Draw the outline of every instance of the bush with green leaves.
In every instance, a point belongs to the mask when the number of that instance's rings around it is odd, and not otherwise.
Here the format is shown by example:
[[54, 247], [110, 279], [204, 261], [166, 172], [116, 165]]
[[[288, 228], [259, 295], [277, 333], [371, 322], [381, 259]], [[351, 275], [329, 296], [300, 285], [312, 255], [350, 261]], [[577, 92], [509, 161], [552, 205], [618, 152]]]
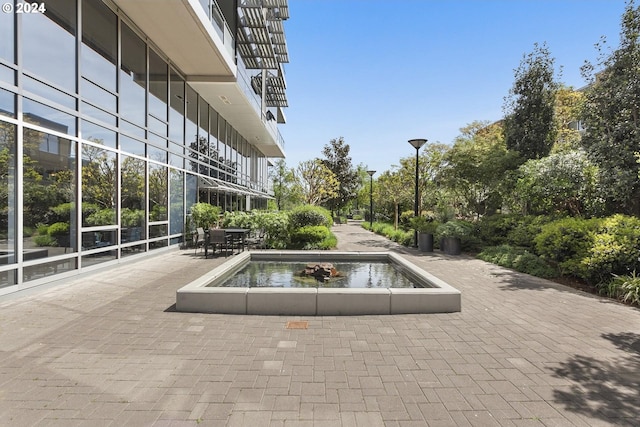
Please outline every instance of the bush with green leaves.
[[503, 244], [498, 246], [486, 247], [477, 256], [479, 259], [524, 273], [533, 275], [538, 277], [549, 278], [558, 277], [558, 272], [544, 260], [526, 249]]
[[264, 211], [259, 214], [259, 220], [260, 228], [263, 228], [265, 232], [265, 248], [282, 249], [286, 248], [289, 240], [289, 216], [287, 212], [275, 211]]
[[145, 217], [145, 211], [140, 209], [123, 208], [121, 211], [121, 227], [140, 227], [144, 225]]
[[593, 239], [593, 234], [598, 227], [600, 219], [586, 219], [569, 217], [551, 222], [542, 226], [541, 231], [535, 238], [535, 244], [536, 252], [548, 260], [557, 264], [562, 274], [579, 275], [581, 267], [580, 264], [582, 259], [587, 256], [588, 252], [592, 245]]
[[476, 227], [473, 223], [461, 220], [453, 220], [440, 224], [436, 229], [434, 239], [439, 247], [441, 239], [448, 237], [454, 237], [459, 238], [461, 242], [461, 246], [464, 251], [473, 251], [477, 250], [482, 246], [482, 242], [477, 236]]
[[631, 304], [640, 306], [640, 276], [638, 276], [635, 269], [632, 273], [625, 275], [614, 275], [613, 279], [606, 283], [603, 283], [598, 286], [600, 294], [626, 302]]
[[362, 227], [375, 233], [386, 237], [391, 240], [406, 246], [412, 245], [413, 235], [413, 231], [407, 231], [400, 229], [396, 230], [393, 225], [387, 223], [379, 222], [374, 222], [372, 227], [367, 223], [362, 223]]
[[220, 212], [220, 207], [212, 205], [208, 203], [203, 202], [199, 202], [191, 206], [191, 213], [193, 221], [196, 227], [200, 227], [204, 229], [208, 229], [216, 225], [218, 221]]
[[307, 205], [303, 205], [292, 210], [289, 214], [290, 225], [291, 229], [295, 231], [296, 229], [307, 226], [320, 226], [331, 227], [333, 220], [330, 212], [326, 209], [319, 206]]
[[[87, 225], [91, 226], [110, 225], [116, 223], [116, 214], [114, 209], [109, 208], [95, 211], [87, 216], [85, 221]], [[85, 212], [83, 208], [83, 213]]]
[[320, 225], [314, 226], [303, 226], [291, 232], [290, 240], [292, 249], [330, 249], [326, 247], [322, 247], [321, 243], [331, 237], [332, 233], [328, 227]]

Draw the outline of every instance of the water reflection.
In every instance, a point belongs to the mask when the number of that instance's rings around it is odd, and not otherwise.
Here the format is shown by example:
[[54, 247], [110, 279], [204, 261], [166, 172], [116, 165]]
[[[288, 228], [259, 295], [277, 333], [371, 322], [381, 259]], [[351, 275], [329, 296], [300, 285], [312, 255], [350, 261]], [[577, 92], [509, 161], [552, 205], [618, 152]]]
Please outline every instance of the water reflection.
[[281, 287], [285, 288], [316, 287], [351, 288], [410, 288], [415, 286], [408, 278], [390, 264], [382, 262], [357, 262], [333, 263], [341, 276], [322, 283], [311, 277], [301, 277], [299, 273], [304, 269], [307, 263], [295, 262], [286, 263], [269, 261], [259, 262], [253, 261], [232, 277], [219, 286], [228, 287]]

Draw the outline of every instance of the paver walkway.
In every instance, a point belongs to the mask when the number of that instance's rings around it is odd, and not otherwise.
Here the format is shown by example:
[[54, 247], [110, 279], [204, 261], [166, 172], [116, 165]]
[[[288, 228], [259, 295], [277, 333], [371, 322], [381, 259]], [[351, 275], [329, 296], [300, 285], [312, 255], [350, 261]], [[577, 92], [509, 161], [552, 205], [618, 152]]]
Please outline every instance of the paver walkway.
[[[450, 257], [402, 248], [351, 224], [334, 227], [340, 250], [378, 250], [386, 248], [404, 253], [409, 259], [462, 291], [462, 313], [415, 315], [330, 317], [248, 316], [180, 313], [173, 310], [176, 290], [224, 260], [195, 257], [192, 251], [174, 250], [135, 262], [119, 265], [26, 294], [0, 297], [0, 425], [7, 426], [384, 426], [640, 426], [640, 311], [536, 278], [516, 273], [464, 256]], [[287, 320], [308, 320], [308, 329], [285, 329]]]

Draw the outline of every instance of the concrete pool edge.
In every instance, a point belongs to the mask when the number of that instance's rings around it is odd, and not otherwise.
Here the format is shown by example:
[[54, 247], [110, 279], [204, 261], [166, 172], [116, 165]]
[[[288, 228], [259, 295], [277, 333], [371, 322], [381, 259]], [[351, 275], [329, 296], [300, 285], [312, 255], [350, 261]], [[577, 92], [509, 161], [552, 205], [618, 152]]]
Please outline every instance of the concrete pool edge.
[[[190, 312], [232, 314], [280, 315], [366, 315], [389, 314], [444, 313], [461, 311], [461, 292], [397, 254], [392, 252], [288, 251], [247, 251], [239, 254], [202, 276], [176, 291], [176, 310], [180, 312]], [[309, 262], [311, 260], [323, 262], [352, 261], [388, 261], [420, 285], [431, 287], [417, 288], [399, 288], [355, 289], [333, 288], [268, 288], [264, 287], [248, 288], [209, 287], [208, 284], [215, 281], [221, 282], [245, 266], [250, 260], [291, 261]]]

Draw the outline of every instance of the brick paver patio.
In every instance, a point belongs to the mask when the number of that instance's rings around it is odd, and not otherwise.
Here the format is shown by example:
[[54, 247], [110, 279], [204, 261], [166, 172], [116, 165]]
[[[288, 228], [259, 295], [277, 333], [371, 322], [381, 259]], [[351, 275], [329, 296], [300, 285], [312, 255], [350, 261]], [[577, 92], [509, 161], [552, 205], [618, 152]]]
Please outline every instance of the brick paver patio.
[[[462, 313], [418, 315], [331, 317], [245, 316], [178, 313], [174, 309], [175, 290], [222, 262], [225, 258], [207, 259], [190, 251], [173, 250], [142, 260], [105, 269], [26, 293], [0, 297], [0, 425], [11, 426], [432, 426], [640, 426], [640, 310], [586, 294], [543, 280], [506, 270], [469, 257], [425, 254], [397, 246], [352, 224], [334, 227], [341, 250], [380, 250], [386, 248], [403, 253], [415, 263], [462, 291]], [[308, 320], [308, 329], [286, 329], [287, 321]]]

